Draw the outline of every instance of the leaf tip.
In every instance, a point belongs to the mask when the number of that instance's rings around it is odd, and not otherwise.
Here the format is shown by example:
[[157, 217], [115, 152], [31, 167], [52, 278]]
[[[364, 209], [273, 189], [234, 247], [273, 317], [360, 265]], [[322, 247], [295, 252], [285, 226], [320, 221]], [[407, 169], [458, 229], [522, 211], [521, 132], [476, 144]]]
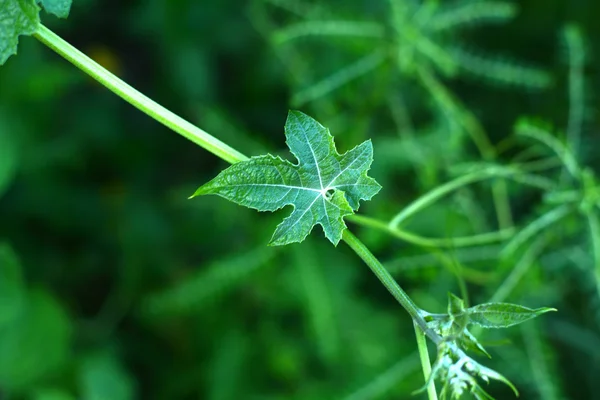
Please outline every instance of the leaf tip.
[[192, 199], [201, 195], [202, 195], [202, 190], [203, 186], [199, 188], [192, 194], [192, 195], [188, 197], [188, 200]]

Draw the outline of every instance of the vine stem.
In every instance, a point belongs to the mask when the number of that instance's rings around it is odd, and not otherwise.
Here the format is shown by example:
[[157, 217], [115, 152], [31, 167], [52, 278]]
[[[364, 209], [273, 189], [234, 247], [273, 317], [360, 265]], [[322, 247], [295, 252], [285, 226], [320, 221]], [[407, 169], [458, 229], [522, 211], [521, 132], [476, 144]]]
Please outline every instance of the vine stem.
[[229, 163], [234, 163], [248, 159], [246, 156], [199, 128], [158, 104], [129, 85], [91, 59], [43, 25], [40, 25], [34, 36], [43, 43], [61, 56], [120, 97], [146, 114], [179, 134]]
[[[138, 91], [95, 62], [60, 37], [41, 24], [35, 34], [36, 38], [74, 65], [117, 95], [149, 116], [220, 158], [232, 164], [249, 159], [246, 156], [199, 128], [163, 107]], [[417, 332], [417, 340], [420, 351], [425, 344], [418, 342], [426, 336], [438, 345], [442, 338], [427, 326], [423, 313], [378, 260], [359, 239], [347, 229], [343, 232], [343, 240], [369, 267], [386, 288], [408, 313], [414, 322]], [[424, 372], [430, 363], [427, 355], [427, 366], [423, 364]], [[438, 399], [430, 394], [430, 400]], [[420, 359], [423, 363], [423, 354]]]
[[365, 262], [380, 281], [392, 295], [408, 313], [421, 331], [433, 341], [436, 345], [441, 341], [441, 337], [428, 327], [423, 315], [423, 311], [419, 309], [408, 295], [399, 285], [387, 270], [359, 239], [347, 229], [343, 231], [342, 240]]
[[500, 242], [508, 239], [514, 235], [516, 229], [512, 228], [469, 236], [446, 238], [433, 238], [425, 237], [397, 228], [391, 228], [387, 222], [373, 218], [356, 214], [345, 216], [346, 220], [356, 224], [379, 230], [399, 239], [415, 245], [423, 247], [444, 248], [453, 248], [474, 246]]
[[[493, 146], [483, 128], [477, 118], [463, 106], [459, 99], [454, 96], [428, 69], [418, 67], [417, 71], [419, 79], [430, 92], [444, 110], [457, 118], [465, 131], [470, 135], [472, 140], [480, 153], [483, 159], [490, 161], [494, 160], [497, 156], [496, 151]], [[498, 222], [501, 229], [509, 228], [513, 226], [513, 219], [508, 196], [505, 180], [501, 179], [493, 183], [492, 188], [492, 194], [497, 216]]]
[[429, 382], [432, 370], [428, 351], [424, 333], [419, 326], [415, 322], [414, 326], [416, 338], [420, 360], [422, 367], [424, 378], [427, 385], [428, 382], [427, 388], [428, 400], [438, 400], [437, 393], [435, 386], [435, 382]]
[[428, 206], [449, 193], [472, 183], [489, 179], [493, 177], [498, 177], [507, 175], [506, 172], [497, 172], [493, 170], [487, 171], [479, 171], [461, 176], [442, 185], [432, 190], [414, 201], [393, 217], [388, 226], [392, 229], [397, 229], [400, 225], [403, 222], [424, 208]]

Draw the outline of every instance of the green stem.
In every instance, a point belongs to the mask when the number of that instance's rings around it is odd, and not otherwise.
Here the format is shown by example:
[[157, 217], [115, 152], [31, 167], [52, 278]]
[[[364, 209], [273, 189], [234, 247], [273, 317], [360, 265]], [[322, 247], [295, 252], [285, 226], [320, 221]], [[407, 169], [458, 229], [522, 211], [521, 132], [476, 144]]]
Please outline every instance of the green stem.
[[367, 384], [349, 395], [343, 398], [343, 400], [370, 400], [382, 398], [396, 387], [398, 383], [407, 378], [414, 372], [417, 370], [418, 366], [416, 357], [416, 353], [408, 356], [395, 363], [393, 366], [375, 378]]
[[392, 219], [389, 224], [390, 228], [393, 229], [397, 228], [402, 222], [447, 194], [469, 184], [487, 179], [495, 175], [494, 174], [483, 172], [476, 172], [462, 176], [437, 187], [423, 196], [414, 201], [407, 206]]
[[576, 155], [579, 150], [581, 133], [585, 115], [585, 86], [584, 69], [586, 61], [585, 47], [582, 36], [579, 30], [573, 26], [570, 26], [565, 29], [565, 35], [567, 46], [569, 65], [569, 78], [568, 82], [569, 106], [567, 133], [567, 137], [572, 150]]
[[371, 270], [392, 295], [409, 314], [413, 320], [419, 327], [436, 345], [441, 341], [441, 337], [428, 327], [422, 312], [403, 289], [399, 285], [386, 269], [359, 239], [347, 229], [344, 230], [342, 238], [347, 245], [368, 265]]
[[[431, 364], [428, 351], [424, 333], [415, 322], [414, 326], [416, 338], [420, 360], [422, 367], [424, 377], [426, 384], [428, 383], [431, 375]], [[428, 400], [437, 400], [437, 394], [434, 381], [427, 385]]]
[[232, 163], [247, 160], [246, 156], [175, 114], [160, 105], [139, 92], [95, 62], [44, 26], [40, 25], [35, 37], [74, 65], [123, 99], [162, 124], [226, 161]]
[[[548, 236], [541, 234], [533, 243], [522, 256], [508, 275], [502, 282], [489, 300], [490, 303], [503, 302], [507, 299], [537, 260], [538, 260], [548, 243]], [[476, 338], [482, 333], [483, 328], [479, 326], [474, 326], [471, 332]]]
[[585, 212], [590, 230], [590, 234], [592, 242], [593, 255], [594, 263], [595, 263], [594, 274], [596, 282], [596, 286], [598, 295], [600, 296], [600, 220], [597, 213], [593, 208]]
[[570, 204], [564, 204], [544, 214], [524, 228], [516, 235], [515, 235], [502, 251], [501, 254], [504, 258], [510, 257], [519, 249], [522, 244], [539, 233], [543, 229], [556, 223], [568, 215], [573, 211], [573, 206]]
[[398, 228], [391, 228], [388, 223], [377, 219], [365, 216], [355, 214], [344, 217], [346, 220], [362, 226], [373, 228], [387, 233], [392, 236], [415, 245], [424, 247], [441, 248], [448, 248], [467, 247], [493, 243], [500, 242], [511, 238], [515, 231], [514, 227], [503, 230], [470, 236], [446, 238], [428, 238], [411, 233]]
[[496, 291], [490, 298], [489, 302], [504, 302], [521, 281], [530, 268], [540, 256], [545, 247], [548, 243], [548, 239], [542, 234], [537, 238], [515, 265], [510, 273], [498, 287]]
[[509, 229], [514, 226], [510, 204], [507, 199], [508, 199], [508, 194], [507, 183], [505, 179], [500, 179], [492, 184], [492, 195], [497, 215], [498, 223], [500, 229]]
[[[448, 113], [458, 120], [464, 129], [470, 136], [475, 145], [478, 149], [483, 159], [487, 161], [494, 160], [497, 156], [496, 151], [489, 139], [485, 131], [475, 116], [467, 109], [462, 104], [459, 99], [454, 96], [427, 68], [417, 68], [418, 76], [425, 87]], [[492, 193], [496, 209], [499, 226], [503, 229], [513, 226], [513, 220], [507, 193], [504, 187], [505, 183], [502, 179], [492, 184]]]
[[[389, 229], [398, 229], [399, 225], [428, 206], [434, 203], [441, 198], [450, 193], [470, 184], [492, 178], [508, 178], [518, 183], [534, 187], [545, 190], [550, 190], [555, 187], [550, 181], [539, 175], [523, 173], [520, 169], [494, 165], [483, 165], [480, 170], [463, 175], [435, 188], [412, 202], [393, 217], [389, 224]], [[492, 188], [499, 194], [503, 193], [507, 195], [506, 188], [506, 180], [502, 179], [492, 184]], [[512, 225], [506, 226], [500, 224], [501, 232], [513, 229]], [[497, 206], [499, 210], [503, 210], [501, 201]], [[509, 213], [509, 209], [504, 209], [505, 213]]]

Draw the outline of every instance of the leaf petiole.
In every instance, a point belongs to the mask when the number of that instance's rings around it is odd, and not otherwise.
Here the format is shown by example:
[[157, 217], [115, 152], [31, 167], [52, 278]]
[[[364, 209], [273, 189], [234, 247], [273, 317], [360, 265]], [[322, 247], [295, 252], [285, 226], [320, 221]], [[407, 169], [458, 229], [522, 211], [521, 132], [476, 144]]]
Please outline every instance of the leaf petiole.
[[33, 34], [36, 38], [68, 61], [123, 99], [151, 117], [184, 137], [230, 163], [235, 163], [249, 158], [232, 148], [196, 126], [163, 107], [126, 83], [91, 59], [46, 27], [40, 24], [38, 30]]
[[427, 347], [427, 343], [425, 339], [425, 336], [420, 327], [414, 322], [414, 327], [416, 338], [419, 355], [425, 382], [429, 382], [431, 383], [427, 384], [427, 392], [429, 400], [438, 400], [436, 387], [435, 386], [435, 382], [432, 381], [430, 382], [431, 373], [432, 373], [431, 364]]
[[400, 287], [396, 281], [386, 269], [359, 239], [347, 229], [343, 233], [342, 240], [365, 262], [380, 281], [392, 295], [409, 314], [419, 329], [437, 345], [441, 342], [442, 338], [428, 326], [424, 318], [425, 313], [418, 307], [404, 290]]

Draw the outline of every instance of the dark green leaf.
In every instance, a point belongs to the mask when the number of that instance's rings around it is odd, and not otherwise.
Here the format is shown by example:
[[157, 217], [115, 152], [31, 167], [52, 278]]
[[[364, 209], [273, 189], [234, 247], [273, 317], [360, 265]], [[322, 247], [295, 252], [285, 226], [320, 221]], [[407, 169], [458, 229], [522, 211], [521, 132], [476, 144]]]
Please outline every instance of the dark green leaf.
[[472, 351], [477, 352], [490, 358], [491, 356], [485, 349], [481, 343], [465, 328], [462, 333], [459, 337], [460, 344], [463, 349]]
[[72, 0], [38, 0], [38, 3], [40, 3], [46, 11], [55, 15], [60, 18], [67, 18], [69, 14], [72, 2]]
[[519, 305], [504, 303], [487, 303], [472, 307], [466, 310], [466, 314], [470, 317], [470, 322], [481, 326], [485, 328], [505, 328], [516, 325], [550, 311], [556, 311], [556, 309], [550, 308], [544, 308], [532, 309]]
[[0, 198], [11, 182], [15, 174], [17, 165], [17, 147], [14, 138], [14, 129], [13, 131], [14, 126], [5, 116], [0, 109]]
[[198, 189], [194, 195], [216, 194], [241, 205], [263, 211], [274, 211], [291, 204], [295, 210], [277, 228], [271, 240], [270, 245], [283, 245], [304, 240], [316, 224], [321, 224], [327, 238], [335, 245], [340, 241], [345, 225], [343, 217], [351, 214], [359, 208], [359, 200], [370, 200], [381, 188], [375, 180], [367, 176], [372, 160], [372, 145], [369, 140], [342, 155], [338, 154], [329, 130], [310, 117], [298, 111], [290, 111], [285, 128], [287, 143], [291, 151], [299, 161], [298, 166], [273, 155], [260, 156], [234, 165], [228, 168], [211, 181]]
[[80, 378], [84, 400], [128, 400], [134, 398], [134, 385], [132, 379], [120, 364], [117, 359], [108, 353], [104, 354], [96, 354], [86, 359], [83, 364]]
[[40, 22], [39, 17], [39, 9], [34, 0], [0, 0], [0, 65], [4, 64], [10, 56], [17, 53], [18, 39], [20, 35], [31, 35], [37, 30]]
[[37, 391], [36, 391], [33, 397], [33, 400], [74, 400], [74, 397], [69, 394], [68, 393], [58, 389], [42, 389]]
[[42, 291], [35, 291], [29, 293], [24, 311], [19, 317], [9, 325], [0, 330], [0, 386], [11, 391], [16, 391], [31, 388], [32, 384], [47, 374], [56, 371], [67, 361], [70, 344], [71, 326], [67, 316], [61, 307], [52, 296]]
[[7, 324], [9, 324], [21, 313], [24, 301], [24, 292], [20, 266], [15, 254], [7, 245], [0, 244], [0, 330]]

